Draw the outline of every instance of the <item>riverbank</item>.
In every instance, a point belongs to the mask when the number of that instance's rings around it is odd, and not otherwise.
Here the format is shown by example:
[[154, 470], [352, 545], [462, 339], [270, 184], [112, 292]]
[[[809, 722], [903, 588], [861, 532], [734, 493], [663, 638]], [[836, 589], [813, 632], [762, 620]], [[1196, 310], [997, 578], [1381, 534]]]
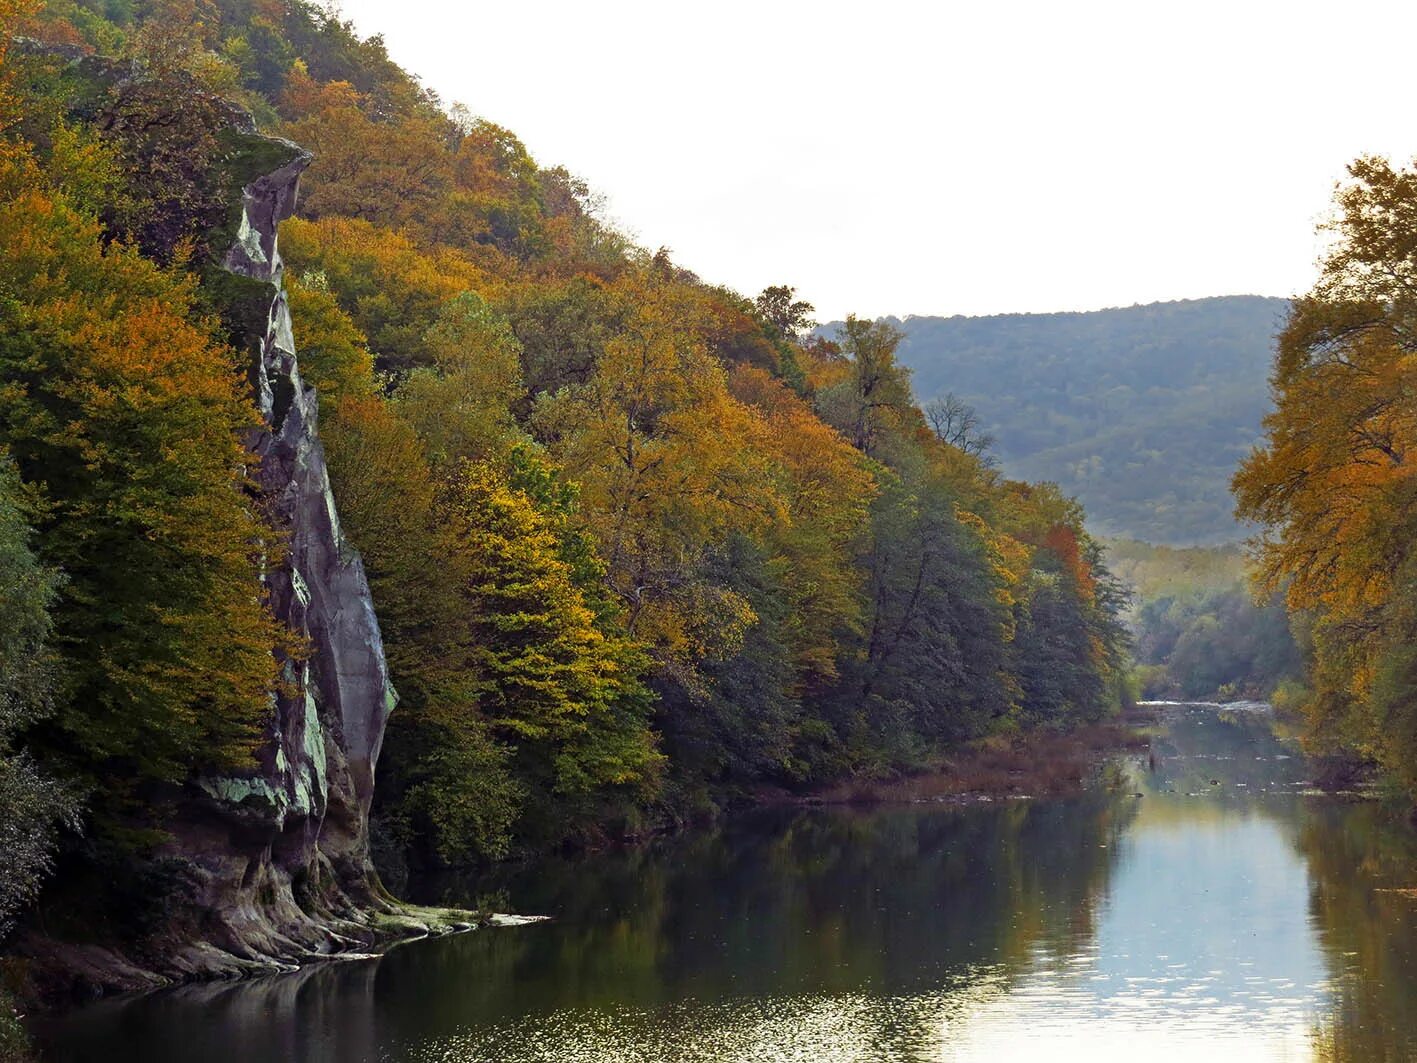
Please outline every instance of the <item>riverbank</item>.
[[311, 965], [363, 960], [399, 944], [423, 938], [461, 933], [485, 926], [515, 925], [534, 920], [488, 912], [427, 906], [390, 901], [375, 909], [328, 919], [327, 942], [322, 948], [297, 948], [292, 941], [282, 953], [242, 955], [192, 943], [191, 939], [155, 937], [136, 948], [130, 943], [63, 940], [31, 928], [21, 932], [0, 962], [0, 980], [25, 1011], [45, 1013], [63, 1010], [104, 997], [136, 993], [200, 982], [241, 980], [290, 973]]
[[[805, 792], [762, 790], [736, 808], [764, 805], [851, 805], [982, 802], [992, 800], [1058, 797], [1080, 792], [1107, 762], [1120, 753], [1146, 751], [1149, 739], [1138, 730], [1156, 719], [1154, 713], [1138, 709], [1117, 718], [1063, 732], [1038, 732], [993, 736], [966, 745], [923, 770], [886, 777], [845, 779]], [[102, 995], [169, 986], [182, 982], [289, 972], [303, 966], [362, 958], [408, 940], [465, 931], [476, 925], [507, 925], [536, 920], [461, 910], [398, 904], [391, 913], [370, 921], [364, 941], [351, 942], [351, 948], [322, 955], [306, 955], [299, 963], [250, 965], [240, 970], [193, 972], [189, 977], [155, 976], [150, 971], [137, 971], [114, 952], [97, 946], [47, 943], [47, 948], [34, 948], [28, 961], [9, 960], [9, 979], [29, 1008], [50, 1011]], [[678, 831], [669, 829], [588, 849], [633, 848], [655, 836]]]
[[1140, 729], [1155, 722], [1155, 714], [1139, 707], [1113, 719], [1060, 732], [1038, 730], [1011, 735], [994, 735], [969, 743], [924, 769], [884, 778], [855, 778], [839, 781], [802, 794], [780, 795], [781, 803], [862, 805], [900, 803], [967, 803], [993, 800], [1067, 796], [1081, 791], [1106, 763], [1118, 753], [1144, 753], [1151, 741]]

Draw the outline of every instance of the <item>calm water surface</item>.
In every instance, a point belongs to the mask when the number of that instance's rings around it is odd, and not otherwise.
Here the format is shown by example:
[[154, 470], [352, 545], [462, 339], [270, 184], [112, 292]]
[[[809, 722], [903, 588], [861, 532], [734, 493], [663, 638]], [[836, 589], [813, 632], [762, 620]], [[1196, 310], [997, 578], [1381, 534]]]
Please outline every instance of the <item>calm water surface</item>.
[[[1417, 836], [1376, 805], [1305, 795], [1307, 766], [1274, 735], [1268, 713], [1182, 706], [1168, 711], [1154, 770], [1137, 763], [1124, 786], [1065, 801], [752, 813], [635, 851], [537, 863], [476, 887], [501, 890], [517, 911], [553, 913], [554, 922], [404, 945], [375, 960], [323, 965], [288, 976], [229, 986], [187, 988], [83, 1008], [41, 1031], [51, 1059], [123, 1061], [387, 1061], [545, 1063], [690, 1061], [1183, 1060], [1417, 1060], [1417, 894]], [[446, 884], [427, 900], [469, 901], [470, 895]]]

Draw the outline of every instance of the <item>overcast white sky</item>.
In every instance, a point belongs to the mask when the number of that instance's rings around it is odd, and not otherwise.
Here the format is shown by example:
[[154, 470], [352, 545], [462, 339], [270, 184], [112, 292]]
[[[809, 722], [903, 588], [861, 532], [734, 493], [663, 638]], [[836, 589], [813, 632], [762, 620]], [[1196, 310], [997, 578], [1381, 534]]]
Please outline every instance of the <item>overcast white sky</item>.
[[749, 295], [773, 283], [791, 283], [827, 317], [1084, 309], [1219, 294], [1290, 295], [1309, 287], [1318, 246], [1313, 232], [1349, 159], [1370, 151], [1406, 160], [1417, 153], [1417, 83], [1411, 56], [1417, 36], [1417, 4], [1344, 0], [1324, 4], [1199, 0], [1187, 2], [959, 2], [722, 0], [690, 4], [625, 0], [458, 3], [447, 0], [343, 0], [339, 8], [364, 34], [383, 33], [393, 57], [443, 96], [517, 132], [543, 165], [564, 164], [607, 198], [610, 215], [648, 247], [669, 246], [680, 264]]

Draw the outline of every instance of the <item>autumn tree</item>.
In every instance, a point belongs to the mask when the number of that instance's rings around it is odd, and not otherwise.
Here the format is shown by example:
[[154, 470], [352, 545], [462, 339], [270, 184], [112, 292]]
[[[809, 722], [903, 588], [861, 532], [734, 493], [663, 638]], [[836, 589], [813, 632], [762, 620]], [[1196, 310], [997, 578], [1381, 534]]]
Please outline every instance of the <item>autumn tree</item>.
[[541, 176], [538, 167], [521, 141], [510, 131], [485, 120], [472, 117], [464, 109], [453, 117], [459, 133], [450, 159], [454, 188], [446, 203], [440, 238], [456, 244], [486, 243], [522, 260], [534, 259], [546, 250], [545, 211]]
[[344, 83], [325, 88], [320, 108], [284, 126], [281, 133], [312, 151], [316, 158], [303, 181], [301, 212], [310, 219], [336, 215], [397, 228], [431, 210], [447, 190], [451, 177], [446, 145], [450, 130], [446, 120], [435, 112], [388, 116], [380, 122], [370, 115], [370, 102], [351, 85]]
[[[462, 589], [472, 629], [480, 703], [489, 722], [514, 751], [520, 775], [543, 800], [560, 804], [560, 815], [574, 819], [573, 807], [607, 799], [607, 790], [646, 793], [653, 787], [660, 763], [646, 725], [651, 698], [639, 678], [648, 661], [638, 647], [597, 620], [562, 553], [553, 521], [495, 465], [464, 462], [449, 484], [440, 511], [449, 526], [462, 562]], [[543, 834], [557, 809], [539, 808]]]
[[380, 369], [397, 371], [430, 364], [433, 358], [426, 341], [446, 302], [465, 291], [483, 291], [487, 275], [467, 257], [445, 248], [422, 250], [406, 235], [378, 227], [366, 220], [335, 217], [312, 222], [294, 217], [281, 225], [281, 251], [297, 275], [320, 274], [321, 282], [366, 339]]
[[253, 461], [237, 440], [256, 421], [232, 351], [213, 340], [210, 325], [194, 311], [192, 283], [159, 269], [125, 246], [103, 247], [99, 226], [37, 186], [24, 163], [6, 163], [0, 174], [0, 442], [8, 446], [24, 481], [36, 485], [35, 522], [41, 559], [67, 576], [54, 612], [63, 686], [49, 731], [75, 771], [179, 779], [195, 765], [246, 766], [269, 721], [268, 695], [276, 678], [272, 650], [286, 638], [260, 599], [262, 564], [275, 542], [243, 490], [242, 470]]
[[617, 294], [630, 306], [623, 330], [609, 339], [590, 380], [545, 398], [534, 421], [555, 456], [583, 486], [586, 517], [608, 564], [608, 584], [623, 604], [631, 632], [655, 646], [664, 660], [690, 666], [698, 659], [734, 651], [754, 617], [741, 596], [703, 576], [706, 563], [732, 530], [761, 528], [777, 504], [750, 443], [751, 413], [728, 392], [724, 369], [709, 357], [693, 323], [702, 319], [702, 304], [692, 288], [641, 275], [624, 279]]
[[1262, 523], [1266, 529], [1256, 545], [1262, 590], [1285, 590], [1290, 609], [1314, 613], [1312, 691], [1306, 706], [1312, 744], [1328, 753], [1348, 749], [1381, 762], [1417, 792], [1417, 691], [1405, 649], [1410, 640], [1410, 544], [1417, 512], [1410, 450], [1417, 439], [1417, 418], [1411, 398], [1417, 375], [1417, 171], [1396, 168], [1382, 159], [1364, 158], [1351, 165], [1351, 181], [1338, 192], [1335, 240], [1314, 290], [1295, 302], [1279, 340], [1272, 379], [1276, 410], [1265, 420], [1267, 442], [1247, 459], [1234, 479], [1238, 515]]
[[725, 289], [718, 289], [709, 293], [705, 306], [704, 336], [710, 353], [719, 361], [728, 366], [751, 366], [781, 377], [783, 373], [784, 356], [791, 349], [782, 336], [764, 323], [751, 302]]

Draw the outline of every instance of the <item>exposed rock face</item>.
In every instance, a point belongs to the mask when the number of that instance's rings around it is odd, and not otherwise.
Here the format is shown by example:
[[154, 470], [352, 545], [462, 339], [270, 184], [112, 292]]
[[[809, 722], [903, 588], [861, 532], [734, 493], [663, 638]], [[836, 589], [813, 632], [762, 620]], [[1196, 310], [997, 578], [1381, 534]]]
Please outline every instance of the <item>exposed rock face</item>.
[[345, 888], [363, 891], [369, 883], [367, 823], [376, 765], [388, 717], [395, 704], [369, 588], [360, 559], [343, 537], [318, 434], [316, 394], [301, 381], [276, 240], [276, 224], [292, 212], [300, 174], [309, 162], [309, 155], [290, 144], [297, 157], [273, 173], [262, 176], [245, 189], [239, 238], [224, 261], [229, 271], [268, 283], [273, 289], [267, 330], [261, 341], [256, 376], [259, 408], [269, 427], [255, 448], [261, 460], [259, 482], [275, 503], [275, 517], [291, 536], [285, 565], [272, 579], [272, 595], [278, 615], [310, 639], [310, 658], [297, 668], [297, 694], [278, 699], [279, 736], [283, 735], [284, 771], [274, 782], [287, 788], [293, 811], [318, 823], [316, 850], [335, 867]]
[[342, 536], [318, 431], [316, 393], [301, 380], [277, 244], [277, 224], [293, 211], [301, 174], [312, 157], [294, 144], [257, 135], [248, 116], [233, 110], [225, 136], [232, 181], [242, 188], [239, 215], [234, 209], [228, 226], [234, 238], [210, 284], [236, 334], [252, 354], [251, 381], [264, 426], [250, 441], [261, 502], [282, 535], [280, 564], [268, 579], [272, 608], [307, 645], [299, 659], [283, 659], [281, 688], [271, 693], [271, 727], [252, 771], [241, 775], [195, 778], [164, 803], [171, 811], [156, 824], [167, 834], [157, 860], [175, 880], [164, 926], [130, 951], [58, 941], [32, 931], [20, 947], [33, 961], [41, 994], [139, 989], [185, 980], [288, 970], [308, 959], [361, 951], [383, 938], [465, 927], [465, 913], [416, 913], [394, 903], [382, 889], [369, 858], [368, 820], [376, 764], [387, 720], [395, 704], [371, 596], [360, 559]]
[[342, 536], [318, 430], [316, 393], [301, 380], [277, 241], [277, 225], [294, 210], [299, 180], [311, 157], [292, 143], [261, 137], [244, 128], [237, 133], [248, 157], [280, 163], [244, 186], [236, 238], [221, 264], [246, 282], [235, 289], [250, 321], [265, 304], [264, 329], [252, 337], [254, 394], [265, 425], [252, 448], [260, 460], [256, 478], [277, 527], [288, 535], [281, 566], [270, 578], [270, 597], [277, 615], [308, 640], [308, 656], [284, 661], [284, 689], [273, 694], [273, 725], [258, 770], [248, 775], [198, 779], [179, 814], [166, 854], [188, 868], [204, 941], [184, 944], [172, 959], [175, 974], [223, 973], [251, 965], [281, 964], [371, 941], [370, 914], [390, 910], [368, 856], [368, 822], [375, 768], [389, 714], [396, 703], [362, 561]]

